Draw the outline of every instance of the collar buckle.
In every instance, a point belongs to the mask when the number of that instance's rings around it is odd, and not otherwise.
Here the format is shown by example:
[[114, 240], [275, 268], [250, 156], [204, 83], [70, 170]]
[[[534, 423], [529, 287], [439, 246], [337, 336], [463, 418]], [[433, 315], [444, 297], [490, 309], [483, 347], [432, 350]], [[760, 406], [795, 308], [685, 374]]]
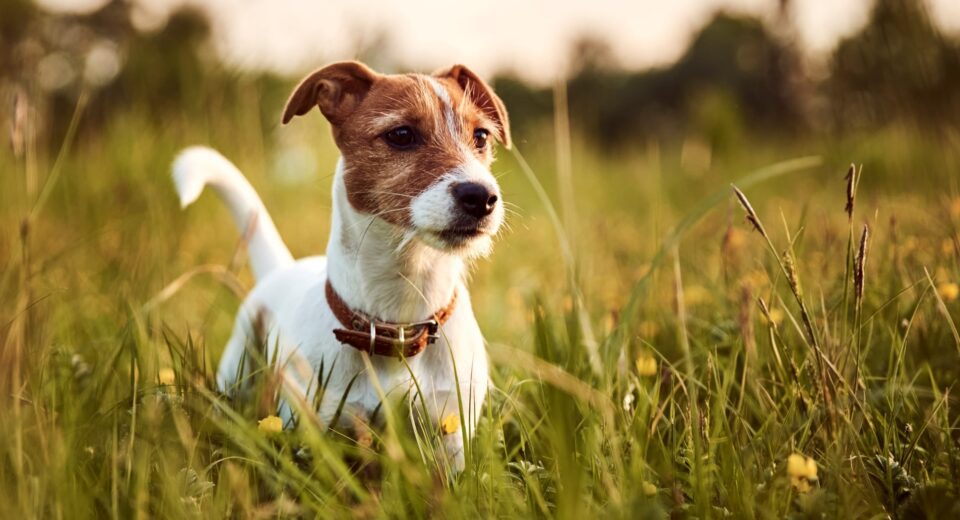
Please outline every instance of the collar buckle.
[[426, 327], [429, 335], [436, 335], [439, 329], [439, 323], [435, 318], [431, 318], [426, 320], [405, 324], [401, 327], [405, 328], [409, 328]]

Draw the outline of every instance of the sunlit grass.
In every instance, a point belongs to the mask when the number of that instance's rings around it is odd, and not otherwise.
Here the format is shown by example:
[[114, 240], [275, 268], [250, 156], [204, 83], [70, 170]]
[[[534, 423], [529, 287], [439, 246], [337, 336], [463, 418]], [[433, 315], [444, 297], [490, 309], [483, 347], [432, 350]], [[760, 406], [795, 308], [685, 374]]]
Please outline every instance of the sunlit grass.
[[[251, 286], [227, 213], [207, 196], [185, 214], [178, 208], [167, 170], [177, 148], [208, 142], [236, 161], [262, 195], [295, 255], [322, 253], [329, 227], [329, 185], [336, 154], [319, 116], [282, 130], [250, 106], [232, 113], [191, 114], [158, 123], [134, 108], [93, 135], [80, 123], [72, 145], [39, 144], [33, 157], [0, 156], [0, 334], [3, 405], [0, 409], [0, 508], [4, 517], [259, 516], [357, 515], [364, 517], [480, 516], [505, 517], [683, 516], [740, 517], [918, 515], [941, 518], [956, 512], [960, 495], [960, 453], [953, 387], [960, 372], [958, 228], [960, 148], [948, 136], [940, 146], [897, 128], [858, 138], [763, 144], [710, 158], [707, 166], [684, 163], [681, 145], [649, 143], [628, 151], [599, 151], [578, 135], [561, 155], [550, 127], [517, 140], [523, 155], [503, 152], [495, 168], [511, 206], [510, 227], [491, 259], [478, 264], [471, 282], [474, 307], [490, 345], [493, 385], [464, 473], [453, 477], [433, 444], [438, 433], [416, 426], [416, 410], [390, 410], [396, 427], [340, 433], [308, 419], [279, 432], [269, 369], [263, 368], [252, 400], [230, 402], [214, 392], [214, 370], [242, 293]], [[864, 165], [852, 218], [843, 209], [848, 196], [843, 176], [851, 160]], [[756, 224], [747, 221], [729, 183], [741, 188]], [[862, 224], [871, 230], [859, 270]], [[568, 161], [570, 176], [556, 175], [558, 161]], [[460, 421], [448, 416], [442, 428], [457, 430]]]

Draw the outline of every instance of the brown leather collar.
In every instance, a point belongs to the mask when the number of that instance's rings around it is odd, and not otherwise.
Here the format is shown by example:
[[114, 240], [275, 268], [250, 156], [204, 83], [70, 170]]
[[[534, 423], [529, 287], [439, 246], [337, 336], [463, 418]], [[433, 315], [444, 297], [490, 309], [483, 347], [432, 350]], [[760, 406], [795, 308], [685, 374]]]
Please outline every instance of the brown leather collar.
[[372, 354], [395, 357], [412, 357], [422, 352], [428, 344], [435, 342], [439, 328], [449, 319], [456, 305], [457, 295], [455, 291], [449, 304], [435, 313], [433, 317], [420, 322], [410, 323], [395, 323], [378, 321], [350, 308], [339, 295], [328, 279], [325, 289], [327, 303], [335, 316], [346, 329], [334, 329], [333, 332], [337, 340], [358, 350]]

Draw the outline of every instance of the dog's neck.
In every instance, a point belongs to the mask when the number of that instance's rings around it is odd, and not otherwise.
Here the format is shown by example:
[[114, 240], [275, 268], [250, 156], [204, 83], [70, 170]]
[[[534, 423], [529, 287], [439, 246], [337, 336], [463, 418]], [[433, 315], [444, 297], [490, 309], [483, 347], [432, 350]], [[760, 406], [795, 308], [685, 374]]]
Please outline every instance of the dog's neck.
[[407, 232], [401, 230], [379, 218], [356, 211], [349, 203], [343, 178], [344, 166], [342, 157], [338, 163], [333, 186], [333, 218], [327, 250], [327, 276], [342, 299], [352, 308], [380, 320], [392, 322], [412, 322], [426, 319], [449, 303], [464, 274], [465, 264], [462, 258], [427, 246]]

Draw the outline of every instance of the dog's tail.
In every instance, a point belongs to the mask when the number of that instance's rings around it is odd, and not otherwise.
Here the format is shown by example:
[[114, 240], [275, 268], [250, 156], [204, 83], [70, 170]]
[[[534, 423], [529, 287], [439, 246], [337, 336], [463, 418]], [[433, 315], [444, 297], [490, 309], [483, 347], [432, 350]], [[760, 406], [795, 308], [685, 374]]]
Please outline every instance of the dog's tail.
[[183, 209], [195, 201], [208, 184], [213, 189], [228, 207], [240, 232], [248, 236], [248, 252], [255, 277], [259, 280], [272, 271], [293, 262], [293, 257], [284, 243], [258, 195], [242, 174], [229, 160], [210, 148], [197, 146], [184, 149], [173, 163], [173, 178]]

